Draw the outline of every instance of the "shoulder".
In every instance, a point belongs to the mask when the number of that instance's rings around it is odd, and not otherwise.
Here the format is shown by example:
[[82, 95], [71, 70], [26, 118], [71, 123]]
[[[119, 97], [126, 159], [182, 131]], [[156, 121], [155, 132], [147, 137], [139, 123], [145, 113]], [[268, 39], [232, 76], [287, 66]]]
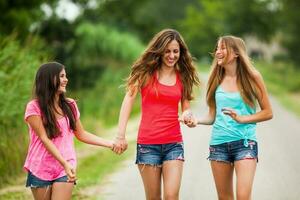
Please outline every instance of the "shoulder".
[[145, 76], [144, 80], [142, 80], [141, 87], [142, 88], [143, 88], [148, 85], [149, 85], [150, 82], [153, 81], [154, 77], [155, 79], [155, 75], [156, 71], [152, 74], [148, 74], [148, 72]]
[[26, 107], [29, 108], [35, 108], [40, 109], [40, 107], [37, 99], [33, 99], [27, 103]]
[[66, 101], [69, 103], [76, 103], [76, 101], [74, 99], [70, 98], [66, 98]]
[[26, 106], [25, 115], [24, 117], [25, 121], [26, 121], [29, 116], [35, 115], [42, 116], [42, 112], [41, 110], [37, 99], [32, 99], [34, 100], [29, 101]]
[[73, 107], [75, 107], [77, 110], [78, 105], [77, 107], [77, 100], [75, 100], [71, 98], [66, 98], [66, 102]]

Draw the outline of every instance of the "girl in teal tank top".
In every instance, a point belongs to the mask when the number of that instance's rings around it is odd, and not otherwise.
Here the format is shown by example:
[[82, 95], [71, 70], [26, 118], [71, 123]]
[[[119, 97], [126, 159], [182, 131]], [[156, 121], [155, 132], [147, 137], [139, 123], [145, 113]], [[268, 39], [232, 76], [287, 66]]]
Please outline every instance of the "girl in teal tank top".
[[[191, 118], [191, 120], [185, 123], [190, 126], [200, 124], [209, 125], [213, 125], [210, 146], [210, 154], [208, 158], [210, 161], [212, 170], [219, 199], [234, 199], [233, 182], [233, 174], [236, 174], [236, 195], [237, 199], [251, 199], [251, 192], [258, 156], [256, 133], [256, 123], [268, 120], [272, 118], [272, 110], [263, 80], [259, 72], [253, 67], [247, 54], [245, 45], [243, 39], [233, 36], [224, 36], [219, 38], [214, 51], [214, 58], [207, 86], [206, 100], [209, 107], [208, 115], [200, 119]], [[260, 110], [256, 112], [258, 105]]]
[[236, 111], [238, 115], [242, 115], [245, 116], [254, 114], [256, 112], [255, 109], [246, 104], [242, 98], [239, 92], [228, 92], [224, 91], [220, 85], [216, 89], [215, 95], [216, 103], [216, 115], [215, 120], [213, 126], [211, 139], [210, 144], [215, 145], [234, 141], [243, 139], [246, 147], [248, 146], [248, 139], [256, 141], [256, 136], [255, 131], [256, 127], [256, 123], [239, 123], [233, 119], [230, 115], [225, 114], [224, 109], [231, 108]]

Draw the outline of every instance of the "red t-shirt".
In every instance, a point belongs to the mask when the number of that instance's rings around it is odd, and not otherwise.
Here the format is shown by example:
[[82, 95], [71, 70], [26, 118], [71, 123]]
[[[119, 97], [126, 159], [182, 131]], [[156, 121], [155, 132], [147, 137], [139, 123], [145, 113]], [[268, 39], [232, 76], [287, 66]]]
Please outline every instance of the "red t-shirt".
[[170, 86], [159, 83], [157, 76], [155, 71], [154, 75], [147, 85], [146, 85], [141, 89], [142, 105], [142, 114], [141, 121], [139, 129], [137, 142], [140, 144], [163, 144], [177, 142], [182, 142], [182, 136], [178, 119], [178, 106], [180, 101], [182, 97], [183, 87], [178, 73], [176, 73], [176, 81], [175, 85]]

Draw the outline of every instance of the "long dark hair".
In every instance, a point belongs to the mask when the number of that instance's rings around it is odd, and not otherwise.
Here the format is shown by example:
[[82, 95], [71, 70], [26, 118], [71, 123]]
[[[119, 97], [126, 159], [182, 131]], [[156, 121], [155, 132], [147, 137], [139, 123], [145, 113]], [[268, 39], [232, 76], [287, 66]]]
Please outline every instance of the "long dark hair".
[[180, 56], [178, 61], [176, 65], [176, 69], [180, 73], [183, 85], [183, 99], [192, 100], [192, 93], [193, 85], [199, 85], [200, 83], [195, 66], [194, 66], [192, 57], [189, 51], [187, 46], [179, 32], [173, 29], [164, 29], [156, 34], [153, 38], [149, 43], [148, 46], [144, 52], [137, 60], [133, 65], [131, 69], [131, 72], [126, 82], [127, 90], [131, 91], [136, 86], [139, 90], [147, 79], [152, 76], [154, 72], [160, 68], [162, 64], [162, 57], [167, 46], [171, 41], [176, 40], [180, 47]]
[[[55, 62], [50, 62], [41, 65], [36, 74], [35, 80], [34, 95], [37, 100], [41, 110], [42, 114], [42, 118], [44, 127], [45, 127], [48, 138], [52, 139], [60, 135], [61, 133], [57, 125], [57, 120], [55, 116], [56, 109], [54, 103], [56, 94], [58, 89], [60, 85], [60, 80], [59, 75], [61, 71], [65, 68], [62, 64]], [[59, 106], [62, 110], [64, 115], [68, 116], [70, 128], [75, 131], [75, 106], [68, 101], [62, 92], [59, 96]]]

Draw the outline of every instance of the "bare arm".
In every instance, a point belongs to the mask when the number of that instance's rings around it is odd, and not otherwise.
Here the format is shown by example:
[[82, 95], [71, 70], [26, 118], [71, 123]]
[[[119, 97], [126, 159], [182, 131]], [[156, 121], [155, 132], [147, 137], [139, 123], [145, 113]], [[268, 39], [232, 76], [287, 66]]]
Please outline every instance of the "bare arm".
[[71, 181], [75, 181], [76, 177], [75, 169], [64, 159], [59, 151], [53, 143], [47, 136], [46, 131], [42, 122], [42, 120], [40, 116], [35, 115], [27, 117], [27, 121], [31, 128], [32, 128], [39, 138], [44, 145], [48, 152], [63, 166], [68, 177], [68, 180]]
[[271, 119], [272, 119], [273, 115], [271, 106], [265, 85], [262, 77], [259, 72], [255, 72], [255, 77], [258, 83], [258, 85], [261, 91], [258, 98], [258, 102], [261, 110], [258, 112], [254, 114], [250, 115], [239, 116], [234, 110], [226, 109], [225, 110], [224, 114], [227, 114], [240, 123], [253, 123], [265, 121]]
[[116, 139], [116, 145], [114, 149], [113, 148], [114, 152], [115, 152], [119, 154], [126, 150], [128, 145], [126, 140], [125, 137], [126, 129], [127, 125], [134, 102], [137, 95], [138, 90], [136, 89], [132, 94], [129, 90], [126, 94], [123, 100], [121, 107], [119, 116], [118, 129], [118, 133]]
[[209, 110], [206, 116], [202, 117], [203, 118], [196, 119], [196, 124], [211, 125], [213, 124], [215, 120], [216, 110], [215, 108], [209, 107]]
[[93, 145], [102, 146], [107, 147], [112, 149], [113, 147], [113, 142], [109, 140], [104, 139], [96, 135], [90, 133], [84, 130], [80, 120], [79, 118], [76, 122], [76, 128], [75, 135], [77, 139], [85, 143]]

